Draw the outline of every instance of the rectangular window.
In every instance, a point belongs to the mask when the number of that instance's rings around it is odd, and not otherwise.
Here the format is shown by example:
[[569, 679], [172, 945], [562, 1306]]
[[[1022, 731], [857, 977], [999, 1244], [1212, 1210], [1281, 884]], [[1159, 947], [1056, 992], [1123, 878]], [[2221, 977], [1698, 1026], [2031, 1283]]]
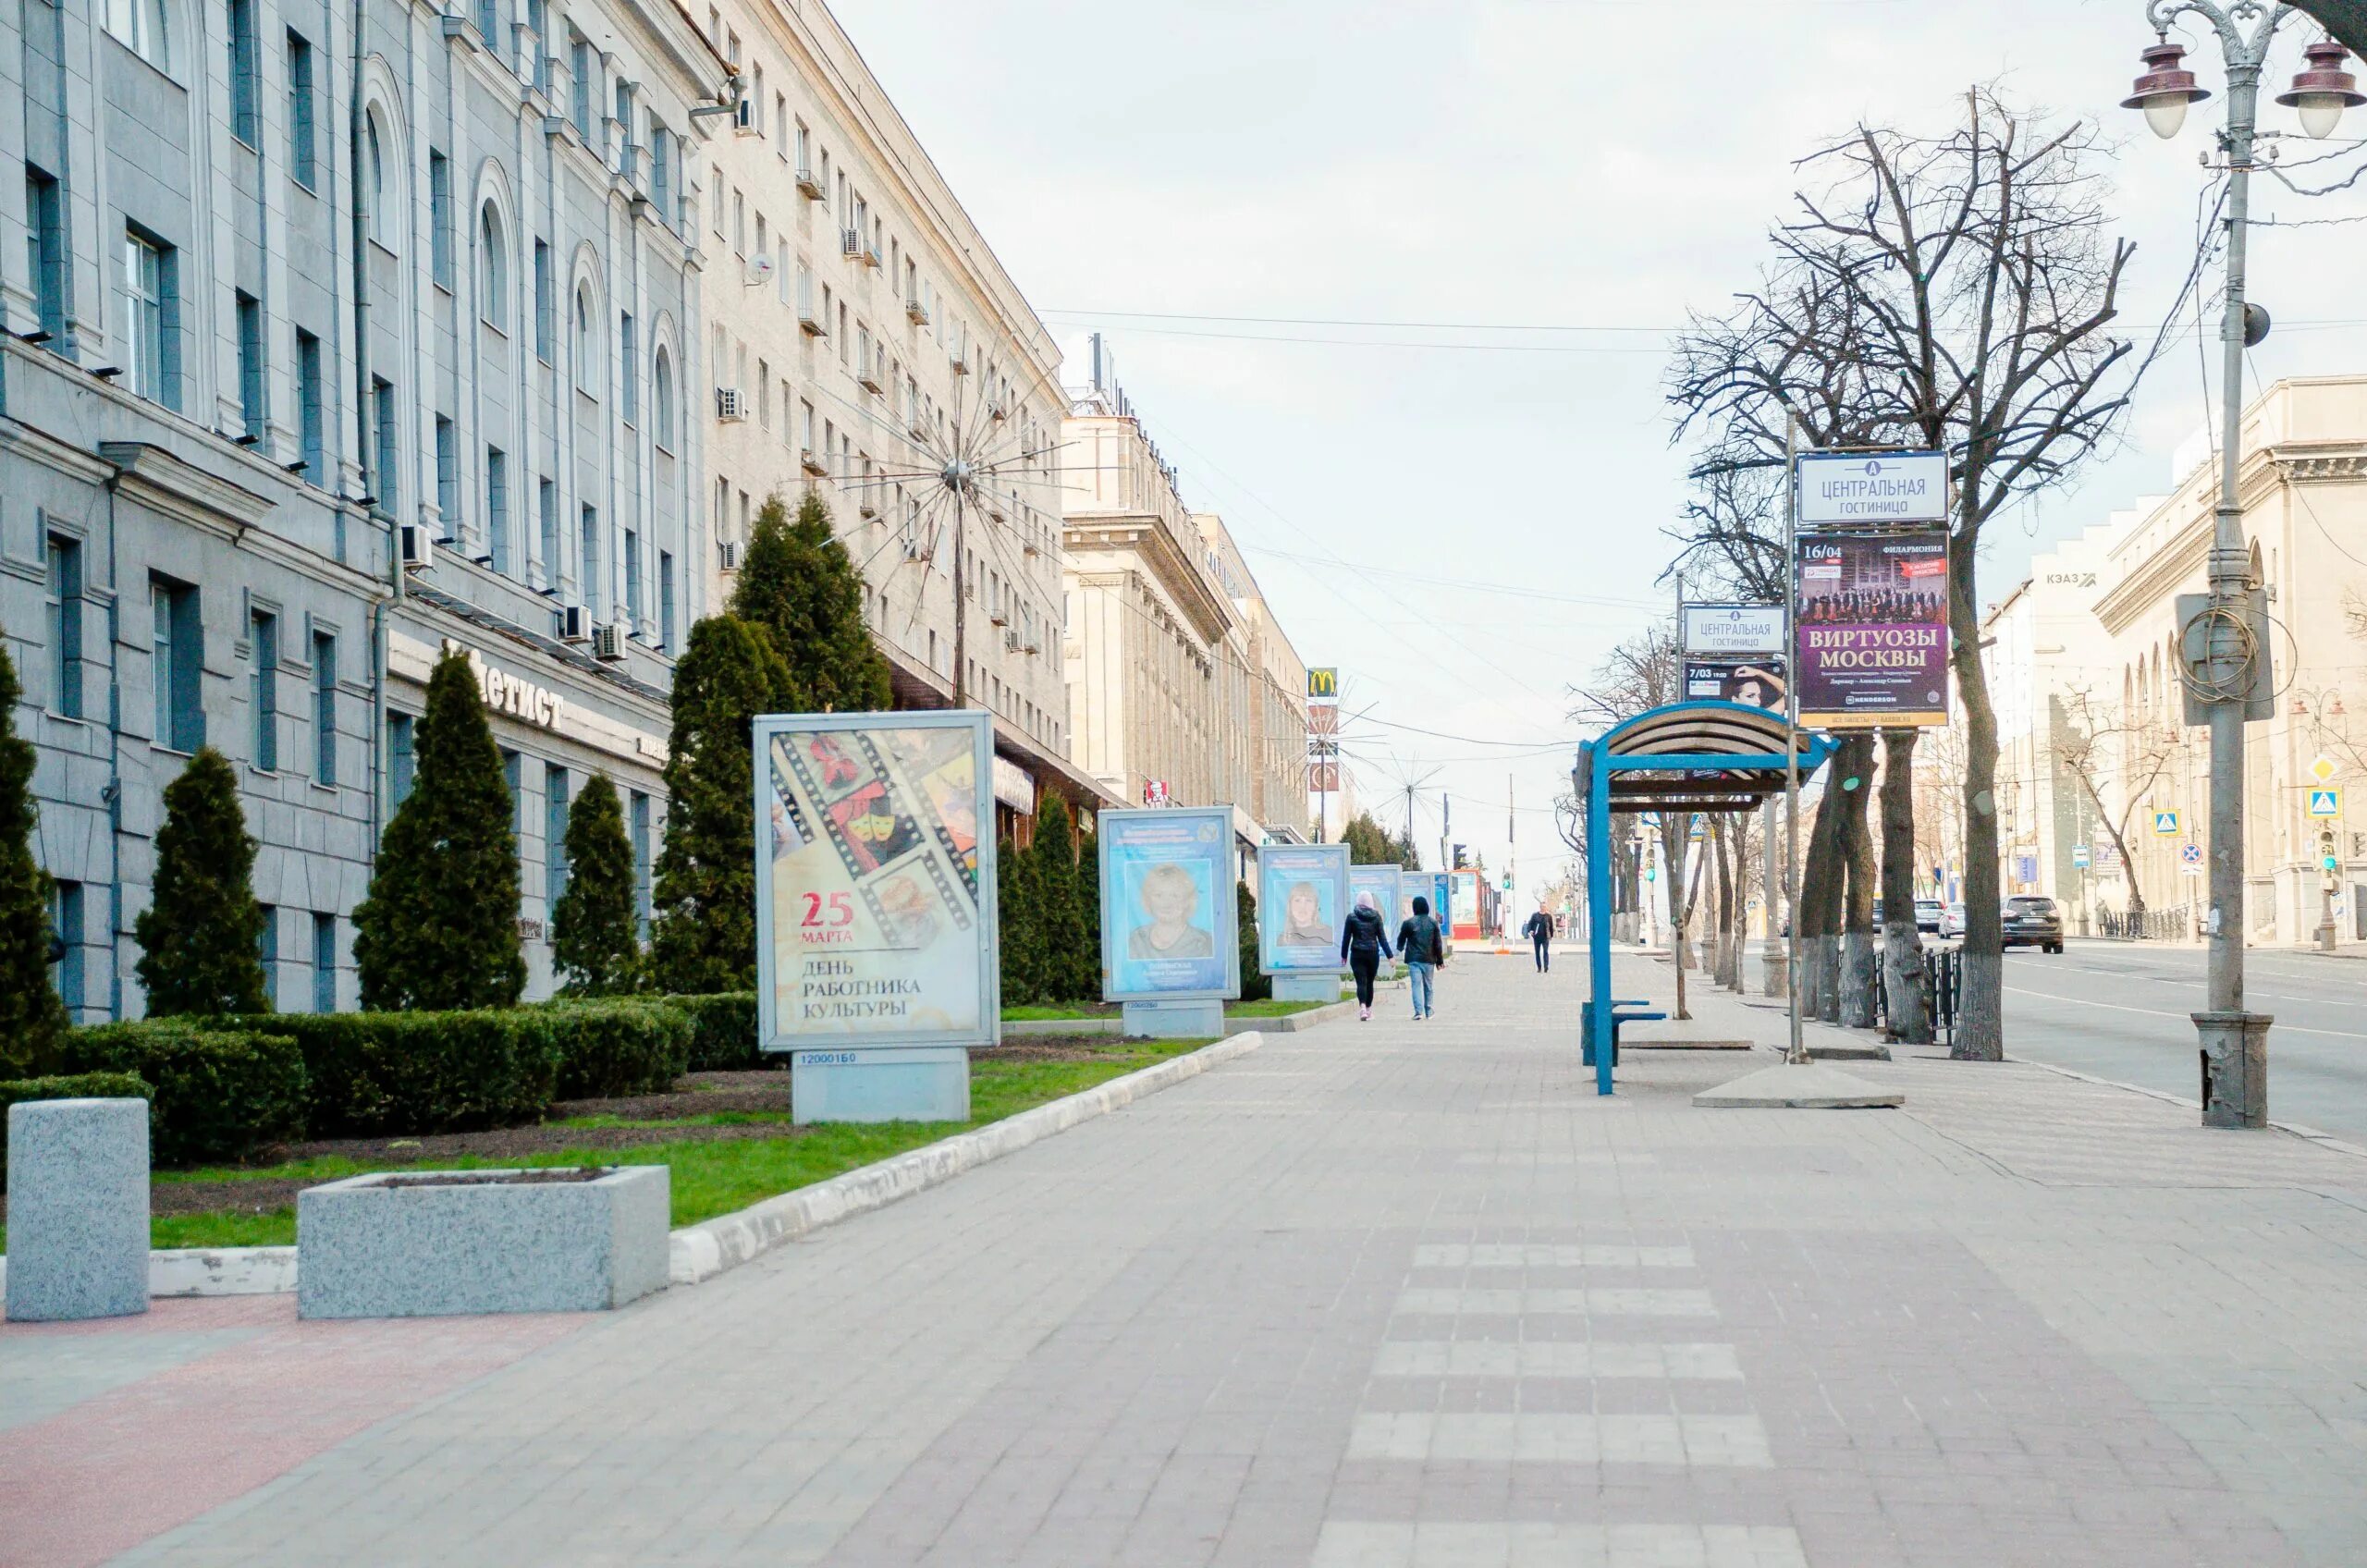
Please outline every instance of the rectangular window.
[[457, 533], [460, 508], [457, 442], [457, 427], [451, 419], [438, 414], [435, 420], [437, 503], [448, 536]]
[[257, 0], [228, 0], [229, 59], [233, 133], [251, 148], [260, 146], [258, 91], [258, 37], [255, 12]]
[[533, 80], [536, 89], [546, 93], [549, 91], [549, 45], [551, 41], [548, 23], [547, 0], [527, 0], [527, 14], [529, 26], [533, 35]]
[[337, 1009], [337, 915], [329, 913], [317, 913], [313, 915], [313, 1011], [316, 1013], [332, 1013]]
[[627, 612], [632, 630], [636, 632], [643, 617], [640, 536], [636, 530], [626, 529], [623, 535], [623, 559]]
[[556, 765], [546, 765], [545, 794], [545, 856], [546, 909], [554, 911], [567, 886], [569, 876], [565, 839], [569, 805], [569, 779], [566, 768]]
[[651, 797], [643, 791], [633, 790], [630, 792], [629, 819], [634, 869], [636, 910], [642, 937], [645, 939], [649, 933], [652, 912]]
[[325, 386], [321, 341], [316, 336], [300, 329], [297, 334], [300, 439], [305, 480], [318, 487], [325, 484]]
[[313, 636], [313, 780], [326, 787], [338, 783], [337, 756], [338, 725], [337, 639], [331, 632], [315, 631]]
[[312, 46], [302, 36], [291, 31], [287, 34], [289, 104], [290, 176], [306, 190], [313, 190], [316, 182], [315, 126], [315, 105]]
[[80, 882], [59, 880], [54, 884], [52, 920], [61, 950], [59, 960], [51, 966], [52, 978], [59, 996], [77, 1023], [85, 999], [85, 973], [83, 958], [85, 887]]
[[431, 265], [433, 281], [448, 289], [454, 288], [454, 258], [453, 207], [449, 160], [443, 153], [431, 149], [429, 154], [429, 180], [431, 205]]
[[673, 227], [679, 221], [673, 206], [672, 153], [670, 133], [653, 118], [649, 128], [650, 150], [650, 186], [652, 202], [662, 222]]
[[760, 429], [771, 428], [771, 374], [768, 361], [760, 358], [757, 362], [756, 382]]
[[595, 55], [588, 42], [580, 36], [570, 38], [571, 109], [575, 128], [587, 141], [593, 138], [592, 109], [595, 81], [594, 62]]
[[238, 341], [238, 366], [242, 424], [246, 435], [259, 437], [264, 431], [265, 383], [264, 359], [264, 329], [262, 306], [257, 299], [241, 291], [235, 293]]
[[123, 254], [126, 305], [126, 341], [129, 348], [130, 389], [136, 394], [177, 410], [178, 403], [173, 297], [174, 250], [135, 231], [127, 229]]
[[278, 766], [276, 682], [279, 650], [277, 617], [258, 609], [251, 617], [251, 660], [252, 766], [263, 772], [276, 772]]
[[488, 447], [485, 473], [488, 564], [497, 572], [509, 575], [512, 566], [510, 538], [509, 501], [506, 454], [500, 448]]
[[388, 781], [389, 794], [393, 807], [400, 808], [411, 790], [415, 771], [414, 722], [413, 717], [397, 712], [389, 714], [387, 718]]
[[522, 840], [526, 826], [522, 790], [523, 785], [523, 760], [521, 753], [509, 748], [501, 748], [499, 752], [505, 785], [512, 805], [510, 826], [513, 836]]
[[73, 539], [53, 534], [47, 540], [47, 593], [48, 643], [51, 653], [50, 706], [56, 714], [76, 719], [83, 716], [83, 571], [80, 544]]
[[579, 579], [584, 604], [596, 614], [605, 613], [605, 606], [598, 596], [599, 578], [598, 516], [596, 508], [587, 504], [581, 508], [579, 535]]
[[199, 594], [195, 587], [159, 577], [151, 579], [153, 634], [152, 673], [154, 699], [154, 741], [163, 747], [192, 753], [205, 742], [202, 704], [202, 634]]
[[65, 330], [66, 239], [60, 189], [55, 179], [28, 164], [26, 173], [29, 261], [39, 328], [54, 339]]
[[557, 486], [554, 481], [545, 478], [539, 480], [537, 487], [538, 533], [546, 583], [555, 589], [560, 571], [560, 541]]
[[631, 312], [620, 312], [619, 340], [619, 346], [621, 384], [619, 393], [620, 415], [625, 423], [633, 425], [638, 420], [637, 325]]
[[263, 973], [264, 998], [267, 1011], [276, 1011], [278, 1004], [278, 909], [275, 905], [264, 904], [260, 908], [263, 918], [258, 939], [258, 956]]
[[536, 239], [533, 249], [533, 278], [535, 311], [535, 353], [544, 362], [548, 363], [553, 360], [555, 329], [554, 304], [554, 288], [550, 248], [546, 241]]
[[796, 168], [801, 178], [809, 175], [813, 166], [811, 157], [811, 135], [809, 128], [800, 118], [794, 126]]
[[385, 379], [374, 376], [372, 407], [375, 438], [375, 469], [370, 479], [378, 512], [392, 516], [398, 503], [397, 465], [399, 458], [398, 416], [394, 386]]
[[670, 652], [675, 646], [676, 623], [673, 557], [670, 552], [659, 551], [659, 591], [660, 647]]

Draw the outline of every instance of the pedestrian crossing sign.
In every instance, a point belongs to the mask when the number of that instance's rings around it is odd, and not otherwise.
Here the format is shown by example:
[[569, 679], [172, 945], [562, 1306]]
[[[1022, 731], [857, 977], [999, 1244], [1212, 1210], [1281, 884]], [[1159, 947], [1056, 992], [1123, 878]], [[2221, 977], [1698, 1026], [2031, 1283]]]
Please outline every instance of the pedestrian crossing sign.
[[2341, 815], [2339, 788], [2332, 787], [2310, 789], [2308, 792], [2308, 815], [2312, 818], [2335, 818]]
[[2156, 836], [2176, 837], [2181, 832], [2180, 815], [2177, 810], [2167, 811], [2157, 811], [2152, 814], [2153, 832]]

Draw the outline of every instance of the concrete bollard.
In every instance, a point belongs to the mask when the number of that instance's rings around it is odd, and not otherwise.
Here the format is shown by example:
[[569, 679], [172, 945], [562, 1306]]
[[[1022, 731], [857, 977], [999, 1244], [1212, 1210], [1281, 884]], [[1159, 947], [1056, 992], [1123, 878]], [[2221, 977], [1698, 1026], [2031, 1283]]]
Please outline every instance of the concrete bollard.
[[150, 1248], [150, 1155], [148, 1102], [141, 1098], [23, 1101], [9, 1108], [7, 1155], [7, 1223], [6, 1313], [11, 1321], [63, 1321], [134, 1315], [148, 1310]]

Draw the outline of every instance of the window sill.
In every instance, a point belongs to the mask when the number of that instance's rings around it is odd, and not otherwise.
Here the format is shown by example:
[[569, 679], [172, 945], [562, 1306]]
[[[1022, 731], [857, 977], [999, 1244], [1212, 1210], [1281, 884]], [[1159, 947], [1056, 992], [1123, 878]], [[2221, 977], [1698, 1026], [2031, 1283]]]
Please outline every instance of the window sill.
[[53, 708], [44, 708], [42, 715], [44, 718], [57, 722], [86, 728], [93, 727], [95, 722], [86, 717], [80, 715], [69, 715]]
[[314, 778], [308, 781], [312, 791], [333, 796], [340, 792], [340, 786], [333, 780], [326, 782]]
[[448, 299], [455, 295], [455, 284], [447, 278], [431, 277], [431, 285]]
[[190, 758], [195, 754], [193, 750], [182, 750], [167, 741], [152, 740], [152, 750], [185, 759]]
[[399, 253], [394, 251], [391, 246], [376, 235], [370, 235], [366, 241], [370, 248], [392, 261], [399, 261]]
[[507, 340], [509, 335], [506, 325], [480, 313], [480, 323], [482, 326]]

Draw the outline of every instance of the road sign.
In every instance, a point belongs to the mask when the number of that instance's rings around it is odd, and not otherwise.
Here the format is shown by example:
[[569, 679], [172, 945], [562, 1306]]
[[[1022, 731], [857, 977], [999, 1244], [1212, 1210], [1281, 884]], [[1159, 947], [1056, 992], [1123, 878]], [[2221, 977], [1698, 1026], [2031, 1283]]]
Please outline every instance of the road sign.
[[2339, 771], [2338, 765], [2329, 756], [2320, 753], [2311, 765], [2310, 773], [2321, 784], [2330, 783]]
[[2180, 852], [2181, 872], [2189, 876], [2201, 876], [2203, 866], [2203, 854], [2201, 845], [2189, 843], [2182, 846]]
[[1942, 452], [1896, 452], [1802, 455], [1798, 462], [1798, 523], [1805, 529], [1830, 525], [1932, 523], [1948, 521], [1947, 456]]
[[2181, 832], [2180, 812], [2173, 811], [2157, 811], [2152, 814], [2153, 832], [2156, 836], [2176, 837]]
[[2308, 792], [2307, 815], [2312, 818], [2333, 818], [2341, 816], [2340, 790], [2335, 787], [2312, 788]]
[[2091, 864], [2091, 847], [2086, 844], [2078, 844], [2073, 847], [2073, 861], [2076, 868], [2086, 869]]

